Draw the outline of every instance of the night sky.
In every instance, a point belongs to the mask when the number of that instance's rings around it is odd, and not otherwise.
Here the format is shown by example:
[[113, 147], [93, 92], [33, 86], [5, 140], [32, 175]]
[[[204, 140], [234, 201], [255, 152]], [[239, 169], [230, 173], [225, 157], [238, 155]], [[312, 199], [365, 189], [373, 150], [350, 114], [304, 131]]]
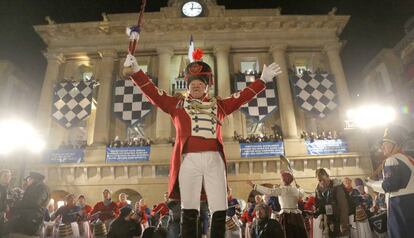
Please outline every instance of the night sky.
[[[357, 92], [358, 84], [356, 77], [361, 70], [382, 48], [393, 47], [404, 35], [403, 26], [406, 20], [414, 15], [414, 0], [248, 0], [218, 0], [218, 5], [225, 5], [227, 9], [264, 8], [282, 7], [282, 14], [307, 14], [311, 15], [326, 14], [334, 7], [338, 8], [337, 15], [351, 15], [351, 18], [341, 37], [346, 43], [341, 55], [353, 97]], [[47, 47], [36, 34], [32, 27], [33, 25], [46, 24], [45, 16], [49, 16], [58, 23], [94, 21], [100, 21], [102, 12], [111, 13], [138, 12], [140, 0], [0, 0], [0, 59], [10, 60], [18, 65], [26, 74], [30, 76], [32, 81], [41, 86], [46, 65], [46, 61], [40, 52]], [[146, 11], [156, 11], [167, 5], [167, 0], [147, 0], [147, 6]]]

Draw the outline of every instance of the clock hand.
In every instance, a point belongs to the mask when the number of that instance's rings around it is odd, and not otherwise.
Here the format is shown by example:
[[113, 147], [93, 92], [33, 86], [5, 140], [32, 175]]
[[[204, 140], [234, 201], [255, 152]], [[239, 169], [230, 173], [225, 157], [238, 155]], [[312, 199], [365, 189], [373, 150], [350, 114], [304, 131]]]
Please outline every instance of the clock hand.
[[194, 8], [193, 4], [195, 3], [192, 3], [191, 6], [191, 10], [195, 9]]

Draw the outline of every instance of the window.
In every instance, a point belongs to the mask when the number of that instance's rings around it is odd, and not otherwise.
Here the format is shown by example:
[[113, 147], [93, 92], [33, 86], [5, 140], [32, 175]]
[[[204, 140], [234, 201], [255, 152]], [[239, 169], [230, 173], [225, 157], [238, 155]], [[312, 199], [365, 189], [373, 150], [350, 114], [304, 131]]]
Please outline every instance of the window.
[[308, 67], [304, 65], [299, 65], [301, 66], [295, 66], [296, 73], [297, 75], [301, 75], [305, 72], [308, 71]]
[[259, 71], [258, 68], [258, 60], [256, 59], [249, 59], [247, 60], [242, 60], [240, 63], [240, 69], [241, 73], [250, 74], [255, 74]]

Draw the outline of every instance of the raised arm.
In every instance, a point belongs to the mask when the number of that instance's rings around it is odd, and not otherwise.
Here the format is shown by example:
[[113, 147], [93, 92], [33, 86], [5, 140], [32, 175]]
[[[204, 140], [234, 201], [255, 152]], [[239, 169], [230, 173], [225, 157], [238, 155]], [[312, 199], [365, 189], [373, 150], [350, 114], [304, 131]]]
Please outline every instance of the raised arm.
[[176, 108], [176, 106], [180, 99], [176, 97], [169, 96], [166, 92], [156, 87], [148, 77], [139, 67], [135, 57], [129, 54], [128, 54], [123, 67], [129, 67], [130, 74], [131, 72], [130, 78], [134, 83], [134, 84], [138, 86], [146, 96], [152, 104], [158, 107], [163, 111], [171, 115], [172, 110]]
[[281, 73], [280, 68], [277, 64], [273, 63], [268, 66], [264, 65], [261, 77], [239, 92], [235, 93], [230, 97], [219, 101], [219, 105], [226, 115], [228, 115], [237, 110], [243, 105], [247, 103], [252, 100], [255, 96], [265, 89], [267, 82], [271, 82], [276, 75]]

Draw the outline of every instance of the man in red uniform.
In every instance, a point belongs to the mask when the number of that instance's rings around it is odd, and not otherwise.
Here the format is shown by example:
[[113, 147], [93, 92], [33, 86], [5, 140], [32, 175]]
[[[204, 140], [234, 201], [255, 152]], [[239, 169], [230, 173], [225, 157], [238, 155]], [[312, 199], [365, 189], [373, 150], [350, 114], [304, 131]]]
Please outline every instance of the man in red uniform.
[[213, 81], [212, 71], [209, 65], [200, 61], [201, 57], [195, 58], [196, 60], [188, 65], [185, 70], [185, 79], [187, 80], [188, 94], [185, 98], [168, 96], [162, 89], [157, 88], [139, 67], [134, 56], [128, 54], [123, 67], [129, 67], [132, 74], [130, 77], [149, 99], [152, 103], [170, 115], [176, 130], [176, 137], [170, 166], [169, 197], [175, 199], [181, 199], [182, 214], [181, 223], [182, 238], [198, 237], [197, 230], [198, 213], [200, 205], [200, 193], [203, 187], [208, 197], [208, 202], [212, 217], [210, 236], [216, 238], [223, 238], [225, 231], [225, 221], [227, 206], [227, 190], [226, 169], [221, 128], [224, 118], [251, 100], [265, 88], [265, 83], [272, 81], [279, 71], [279, 67], [274, 63], [268, 66], [264, 66], [261, 78], [257, 80], [241, 91], [225, 99], [221, 99], [217, 97], [210, 98], [207, 93], [209, 84]]
[[127, 200], [128, 196], [126, 193], [120, 193], [118, 199], [119, 201], [117, 203], [118, 209], [120, 209], [125, 206], [128, 205], [129, 205]]
[[105, 223], [106, 227], [109, 228], [109, 223], [119, 215], [119, 210], [117, 204], [111, 200], [111, 192], [107, 189], [106, 188], [103, 192], [103, 201], [98, 202], [93, 208], [92, 213], [91, 211], [91, 216], [98, 216], [98, 217], [101, 221]]
[[[156, 207], [152, 209], [151, 214], [151, 216], [157, 217], [158, 215], [158, 224], [155, 224], [155, 226], [161, 225], [159, 226], [165, 227], [167, 226], [168, 220], [169, 209], [167, 205], [168, 199], [168, 193], [165, 193], [164, 196], [164, 201], [158, 204], [157, 205]], [[166, 216], [168, 217], [165, 217]]]

